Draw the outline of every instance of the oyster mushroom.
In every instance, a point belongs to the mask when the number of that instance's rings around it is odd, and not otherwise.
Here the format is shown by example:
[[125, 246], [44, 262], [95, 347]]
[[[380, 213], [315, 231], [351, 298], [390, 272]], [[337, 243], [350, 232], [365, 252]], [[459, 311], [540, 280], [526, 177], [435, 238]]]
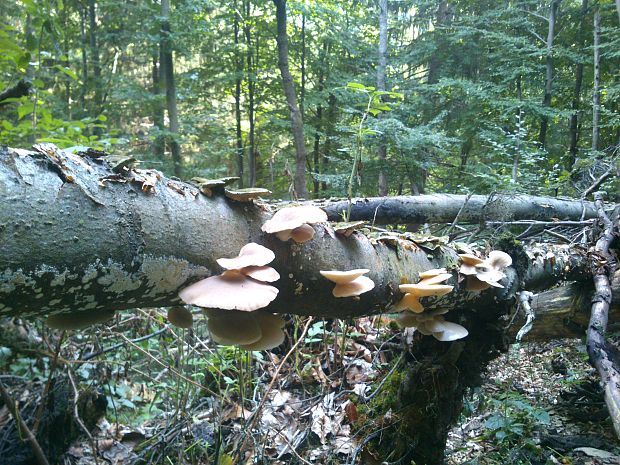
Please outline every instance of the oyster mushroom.
[[66, 313], [62, 313], [48, 316], [45, 321], [46, 325], [51, 328], [56, 329], [69, 330], [80, 329], [97, 324], [105, 322], [113, 318], [115, 311], [79, 311], [81, 312]]
[[452, 341], [466, 337], [468, 333], [467, 329], [460, 325], [452, 322], [446, 321], [442, 315], [448, 312], [446, 310], [439, 310], [420, 314], [413, 314], [408, 312], [401, 314], [396, 320], [401, 327], [413, 327], [422, 334], [427, 335], [431, 335], [440, 341]]
[[226, 345], [236, 345], [245, 350], [266, 350], [279, 346], [284, 340], [284, 320], [280, 317], [264, 311], [258, 311], [250, 313], [225, 311], [214, 309], [204, 310], [208, 317], [207, 326], [214, 341], [219, 344]]
[[467, 276], [466, 289], [470, 291], [481, 291], [493, 287], [503, 288], [499, 281], [505, 277], [503, 270], [512, 264], [512, 260], [510, 256], [504, 252], [500, 251], [491, 251], [487, 259], [483, 260], [472, 255], [466, 254], [460, 255], [462, 262], [459, 272]]
[[[441, 296], [447, 294], [453, 290], [453, 286], [434, 283], [429, 284], [423, 280], [419, 283], [415, 284], [403, 284], [399, 285], [399, 289], [405, 293], [404, 297], [396, 304], [395, 308], [397, 311], [410, 310], [416, 313], [420, 313], [424, 311], [424, 306], [420, 303], [419, 298], [422, 297]], [[442, 279], [444, 281], [452, 276], [446, 273]]]
[[328, 271], [320, 271], [320, 274], [336, 284], [332, 292], [333, 296], [338, 298], [358, 296], [373, 289], [375, 286], [374, 282], [369, 278], [363, 275], [369, 272], [369, 269], [353, 269], [355, 270], [343, 271], [338, 271], [334, 270]]
[[327, 221], [327, 215], [324, 211], [317, 207], [308, 205], [294, 207], [284, 208], [276, 212], [273, 217], [264, 223], [261, 229], [268, 234], [275, 234], [280, 240], [285, 241], [292, 239], [296, 242], [301, 243], [310, 240], [314, 237], [314, 229], [309, 224], [319, 223]]

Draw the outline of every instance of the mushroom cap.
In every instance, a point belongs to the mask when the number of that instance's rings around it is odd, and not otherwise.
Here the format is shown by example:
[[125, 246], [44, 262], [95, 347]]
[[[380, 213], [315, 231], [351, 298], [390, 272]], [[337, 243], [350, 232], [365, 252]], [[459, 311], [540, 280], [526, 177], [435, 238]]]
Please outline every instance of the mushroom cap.
[[468, 330], [462, 326], [453, 322], [445, 321], [443, 319], [437, 322], [441, 323], [437, 326], [441, 331], [434, 331], [432, 335], [438, 340], [444, 342], [457, 340], [466, 337], [468, 334]]
[[177, 327], [182, 328], [191, 328], [193, 325], [193, 318], [192, 313], [188, 309], [183, 306], [177, 306], [175, 307], [170, 307], [167, 312], [167, 318], [170, 323]]
[[461, 265], [459, 269], [459, 273], [469, 276], [474, 275], [476, 275], [477, 271], [476, 270], [476, 265], [465, 263], [461, 264]]
[[115, 312], [113, 311], [80, 311], [78, 312], [57, 314], [48, 316], [45, 322], [48, 327], [55, 329], [69, 330], [80, 329], [107, 321], [113, 317]]
[[432, 285], [441, 283], [447, 280], [453, 276], [449, 273], [444, 273], [425, 278], [421, 280], [418, 284], [421, 284]]
[[424, 307], [422, 305], [419, 301], [419, 296], [410, 293], [406, 293], [402, 299], [395, 305], [395, 309], [399, 311], [406, 310], [410, 310], [415, 313], [420, 313], [424, 311]]
[[285, 335], [283, 329], [284, 325], [284, 321], [281, 317], [265, 312], [257, 312], [251, 315], [254, 316], [261, 330], [262, 335], [257, 341], [247, 344], [240, 344], [240, 348], [247, 350], [251, 350], [256, 351], [272, 349], [278, 346], [284, 342]]
[[333, 290], [332, 293], [336, 298], [357, 296], [362, 294], [371, 290], [375, 287], [375, 283], [369, 278], [364, 276], [360, 276], [351, 281], [336, 285]]
[[261, 328], [253, 314], [237, 312], [219, 311], [211, 309], [207, 312], [208, 318], [207, 326], [211, 334], [212, 339], [216, 342], [223, 345], [250, 344], [259, 340], [262, 336]]
[[506, 276], [503, 272], [491, 267], [485, 262], [476, 266], [476, 270], [477, 272], [475, 276], [478, 280], [485, 282], [493, 286], [502, 288], [503, 286], [497, 282]]
[[202, 307], [230, 310], [252, 311], [265, 307], [275, 299], [279, 291], [275, 287], [255, 281], [236, 271], [225, 271], [222, 275], [210, 277], [197, 282], [181, 290], [178, 295], [185, 303]]
[[240, 269], [239, 271], [243, 274], [252, 278], [258, 281], [265, 282], [274, 282], [280, 279], [280, 275], [274, 268], [267, 266], [249, 266]]
[[470, 254], [458, 254], [461, 259], [463, 264], [472, 265], [476, 265], [483, 262], [484, 260], [474, 255]]
[[419, 274], [419, 276], [420, 280], [421, 280], [438, 276], [438, 275], [447, 274], [447, 272], [446, 268], [440, 268], [436, 269], [431, 269], [423, 272]]
[[225, 188], [225, 195], [232, 200], [240, 202], [248, 202], [259, 197], [271, 195], [271, 191], [267, 189], [261, 188], [255, 188], [233, 189]]
[[416, 317], [419, 316], [410, 312], [403, 312], [396, 317], [395, 320], [399, 326], [404, 327], [416, 327], [421, 321]]
[[310, 205], [299, 206], [280, 209], [274, 214], [272, 218], [267, 221], [263, 224], [261, 229], [265, 232], [271, 234], [281, 231], [294, 229], [304, 224], [318, 223], [327, 221], [327, 214], [318, 207]]
[[419, 284], [403, 284], [399, 285], [399, 289], [403, 292], [410, 293], [419, 297], [440, 296], [447, 294], [453, 290], [453, 286], [449, 285], [430, 284], [417, 283]]
[[302, 224], [300, 227], [294, 228], [291, 232], [291, 238], [297, 243], [303, 243], [308, 241], [312, 239], [315, 234], [315, 230], [310, 225], [306, 224]]
[[251, 242], [242, 247], [237, 257], [233, 258], [221, 258], [216, 260], [219, 265], [228, 270], [238, 270], [242, 268], [253, 266], [262, 266], [266, 265], [275, 259], [275, 254], [269, 249], [261, 245]]
[[338, 271], [334, 270], [326, 271], [320, 271], [320, 274], [329, 280], [337, 284], [343, 284], [348, 283], [369, 272], [369, 269], [353, 269], [355, 270], [343, 271]]
[[502, 251], [494, 251], [496, 250], [490, 252], [488, 258], [484, 261], [494, 268], [498, 270], [502, 270], [512, 264], [512, 260], [511, 256], [506, 253]]
[[481, 281], [475, 276], [467, 276], [465, 288], [468, 291], [476, 292], [480, 291], [485, 290], [491, 287], [491, 284]]
[[362, 221], [345, 222], [341, 222], [333, 224], [334, 231], [338, 234], [343, 235], [348, 238], [355, 230], [359, 230], [365, 226], [367, 222], [362, 220]]

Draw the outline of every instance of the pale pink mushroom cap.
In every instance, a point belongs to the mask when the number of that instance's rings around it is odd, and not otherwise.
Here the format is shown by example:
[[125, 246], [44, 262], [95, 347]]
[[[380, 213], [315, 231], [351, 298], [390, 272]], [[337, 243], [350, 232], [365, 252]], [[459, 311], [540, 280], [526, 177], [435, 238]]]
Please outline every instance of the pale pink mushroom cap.
[[447, 280], [453, 276], [449, 273], [441, 273], [443, 274], [438, 274], [434, 276], [428, 277], [421, 280], [418, 284], [432, 285], [441, 283]]
[[268, 306], [276, 297], [279, 291], [275, 287], [255, 281], [236, 271], [225, 271], [222, 275], [210, 277], [197, 282], [185, 288], [179, 292], [179, 296], [185, 303], [202, 307], [230, 310], [253, 311]]
[[226, 345], [250, 344], [259, 340], [262, 336], [262, 332], [260, 326], [252, 313], [244, 313], [224, 311], [218, 311], [210, 308], [207, 312], [208, 318], [207, 326], [211, 334], [212, 339], [217, 343]]
[[249, 243], [244, 246], [241, 249], [238, 256], [234, 258], [221, 258], [217, 260], [217, 263], [224, 268], [228, 270], [236, 270], [250, 266], [262, 266], [266, 265], [275, 259], [275, 254], [270, 249], [255, 243]]
[[256, 351], [272, 349], [278, 346], [284, 342], [285, 335], [283, 329], [284, 325], [284, 321], [281, 317], [265, 312], [257, 312], [250, 315], [255, 316], [255, 319], [261, 330], [261, 338], [254, 342], [247, 344], [241, 344], [240, 348], [247, 350], [251, 350]]
[[402, 299], [394, 306], [397, 311], [410, 310], [416, 313], [421, 313], [424, 311], [424, 307], [422, 305], [419, 301], [419, 296], [410, 293], [406, 293]]
[[369, 269], [353, 269], [355, 270], [343, 271], [338, 271], [334, 270], [326, 271], [320, 271], [320, 274], [329, 280], [337, 284], [343, 284], [348, 283], [369, 272]]
[[351, 281], [340, 284], [336, 284], [332, 292], [334, 296], [338, 298], [358, 296], [373, 289], [375, 287], [375, 283], [369, 278], [364, 276], [359, 276]]
[[317, 207], [308, 205], [300, 206], [279, 209], [273, 216], [273, 217], [264, 223], [261, 229], [265, 232], [271, 234], [286, 230], [292, 230], [304, 224], [309, 224], [327, 222], [327, 215], [324, 211]]
[[419, 297], [440, 296], [447, 294], [453, 290], [453, 286], [449, 285], [430, 284], [420, 283], [415, 284], [403, 284], [399, 285], [399, 289], [403, 292], [409, 293]]
[[441, 268], [437, 269], [431, 269], [423, 272], [418, 275], [421, 280], [424, 279], [435, 277], [439, 275], [446, 274], [447, 272], [446, 268]]
[[258, 281], [265, 282], [274, 282], [280, 279], [280, 275], [274, 268], [267, 266], [249, 266], [238, 270], [243, 274], [252, 278]]

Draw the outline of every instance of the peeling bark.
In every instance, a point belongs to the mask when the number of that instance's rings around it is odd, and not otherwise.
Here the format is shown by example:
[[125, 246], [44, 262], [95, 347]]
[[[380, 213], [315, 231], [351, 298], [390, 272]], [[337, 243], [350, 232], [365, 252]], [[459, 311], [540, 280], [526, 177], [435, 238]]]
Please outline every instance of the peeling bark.
[[[403, 279], [415, 281], [420, 271], [444, 265], [455, 271], [458, 260], [455, 250], [447, 245], [432, 248], [401, 237], [371, 239], [358, 232], [347, 238], [335, 234], [330, 226], [315, 225], [316, 237], [303, 245], [280, 241], [259, 229], [270, 214], [264, 206], [235, 202], [220, 196], [206, 197], [194, 186], [165, 178], [160, 173], [150, 170], [126, 170], [116, 174], [104, 159], [95, 154], [74, 155], [41, 146], [38, 152], [0, 149], [0, 311], [0, 315], [38, 316], [71, 311], [104, 311], [178, 304], [177, 290], [196, 280], [222, 272], [215, 260], [235, 256], [247, 242], [257, 242], [273, 250], [276, 256], [273, 265], [283, 276], [276, 284], [281, 294], [267, 309], [274, 312], [336, 317], [357, 316], [383, 312], [400, 297], [398, 286]], [[502, 300], [508, 299], [522, 280], [530, 291], [537, 286], [546, 287], [560, 280], [583, 279], [587, 274], [587, 260], [577, 251], [567, 247], [555, 247], [550, 260], [548, 248], [540, 247], [530, 258], [516, 250], [517, 273], [497, 295]], [[333, 299], [331, 284], [319, 275], [318, 270], [368, 268], [376, 287], [358, 299]], [[480, 299], [478, 294], [463, 292], [458, 283], [453, 282], [456, 291], [441, 300], [442, 307], [455, 308]]]

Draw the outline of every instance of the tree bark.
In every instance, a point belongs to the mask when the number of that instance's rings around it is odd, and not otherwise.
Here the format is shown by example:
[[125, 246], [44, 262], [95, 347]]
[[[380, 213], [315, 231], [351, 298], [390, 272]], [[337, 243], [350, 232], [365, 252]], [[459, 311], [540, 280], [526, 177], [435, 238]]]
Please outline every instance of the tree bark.
[[174, 66], [172, 46], [171, 32], [169, 20], [170, 10], [170, 0], [161, 0], [161, 40], [162, 58], [161, 65], [163, 69], [163, 74], [165, 82], [166, 94], [166, 103], [169, 121], [169, 128], [171, 133], [170, 142], [170, 148], [172, 157], [174, 174], [178, 177], [182, 176], [183, 167], [179, 141], [179, 127], [177, 107], [176, 89], [174, 73]]
[[[581, 102], [581, 91], [583, 80], [584, 66], [581, 61], [577, 63], [575, 73], [575, 83], [572, 104], [572, 114], [570, 119], [569, 132], [570, 136], [569, 155], [565, 168], [570, 172], [572, 169], [577, 158], [579, 137], [579, 128], [578, 124], [579, 118], [578, 114]], [[582, 4], [580, 12], [579, 40], [580, 50], [585, 46], [585, 29], [586, 17], [588, 10], [588, 0], [582, 0]]]
[[287, 23], [286, 0], [273, 0], [276, 7], [277, 30], [277, 34], [276, 38], [278, 50], [278, 65], [281, 74], [283, 87], [290, 113], [292, 132], [294, 140], [296, 155], [296, 167], [294, 179], [294, 189], [297, 197], [303, 198], [307, 198], [308, 194], [306, 184], [306, 167], [307, 157], [304, 136], [303, 120], [297, 102], [293, 78], [290, 72], [288, 60], [288, 39], [286, 27]]
[[[377, 91], [386, 91], [386, 76], [388, 37], [388, 0], [379, 0], [378, 4], [379, 8], [379, 42], [377, 72]], [[387, 196], [388, 192], [388, 182], [386, 169], [387, 155], [387, 148], [384, 138], [379, 142], [378, 153], [379, 162], [378, 191], [378, 196]]]
[[[513, 195], [474, 195], [470, 197], [463, 195], [434, 194], [414, 196], [395, 196], [387, 198], [358, 198], [352, 200], [351, 221], [363, 220], [372, 221], [377, 224], [430, 223], [452, 222], [458, 213], [459, 223], [478, 223], [494, 218], [504, 221], [510, 221], [527, 219], [534, 220], [551, 217], [566, 220], [580, 220], [583, 212], [585, 219], [596, 218], [596, 210], [592, 202], [568, 200], [548, 197]], [[331, 221], [338, 221], [342, 212], [347, 210], [348, 200], [330, 200], [321, 203], [321, 207], [327, 212]]]
[[9, 103], [4, 100], [18, 98], [29, 95], [32, 89], [32, 83], [22, 78], [18, 83], [13, 86], [6, 89], [0, 92], [0, 106], [8, 104]]
[[[0, 188], [4, 200], [0, 207], [0, 314], [39, 315], [82, 310], [95, 312], [179, 304], [177, 291], [194, 280], [222, 272], [216, 259], [236, 256], [242, 246], [251, 241], [261, 243], [274, 251], [276, 258], [273, 265], [283, 276], [276, 284], [281, 294], [267, 309], [274, 312], [347, 317], [383, 312], [400, 297], [398, 286], [405, 275], [415, 279], [421, 270], [456, 264], [456, 253], [449, 246], [428, 250], [401, 237], [372, 240], [359, 233], [346, 238], [335, 234], [330, 227], [317, 225], [315, 239], [300, 246], [261, 233], [260, 227], [270, 215], [263, 208], [235, 202], [219, 196], [205, 197], [193, 186], [167, 179], [155, 171], [139, 170], [114, 173], [103, 159], [65, 153], [49, 147], [30, 152], [1, 149], [0, 154]], [[521, 279], [530, 290], [564, 279], [580, 279], [587, 268], [585, 259], [575, 251], [564, 248], [554, 252], [553, 263], [545, 258], [521, 265]], [[333, 299], [332, 285], [318, 274], [318, 270], [368, 268], [376, 287], [358, 299]], [[477, 294], [461, 292], [460, 284], [455, 282], [455, 292], [441, 301], [443, 306], [453, 308], [478, 299]], [[518, 280], [510, 279], [503, 294], [507, 296]], [[547, 215], [555, 215], [559, 210], [549, 207]]]
[[599, 124], [600, 120], [600, 46], [601, 24], [601, 17], [599, 8], [597, 7], [594, 13], [594, 36], [593, 47], [594, 53], [593, 64], [594, 68], [593, 89], [593, 116], [592, 139], [592, 151], [598, 150], [599, 137], [600, 133], [600, 128]]
[[[550, 107], [552, 95], [553, 71], [553, 60], [552, 53], [555, 35], [555, 29], [558, 10], [561, 0], [552, 0], [550, 7], [548, 19], [548, 33], [546, 42], [545, 89], [544, 87], [543, 107]], [[548, 127], [548, 117], [544, 115], [541, 119], [541, 123], [539, 135], [539, 142], [543, 148], [545, 147]]]

